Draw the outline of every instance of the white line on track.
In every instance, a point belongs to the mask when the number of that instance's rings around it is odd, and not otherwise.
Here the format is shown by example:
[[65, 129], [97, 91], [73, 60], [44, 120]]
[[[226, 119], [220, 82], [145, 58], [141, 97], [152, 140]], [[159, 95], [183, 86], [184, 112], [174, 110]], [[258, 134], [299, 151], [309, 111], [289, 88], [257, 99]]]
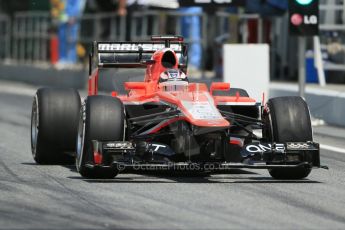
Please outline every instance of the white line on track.
[[[345, 94], [342, 90], [338, 89], [327, 89], [314, 87], [310, 86], [306, 86], [306, 93], [321, 96], [321, 95], [325, 96], [338, 97], [345, 98]], [[274, 83], [270, 83], [270, 89], [287, 91], [292, 92], [298, 92], [298, 85], [294, 84], [281, 83], [273, 82]]]
[[328, 145], [320, 144], [320, 148], [322, 149], [331, 151], [340, 153], [345, 154], [345, 149], [341, 148]]
[[35, 94], [37, 87], [32, 86], [19, 83], [4, 82], [0, 81], [0, 91], [3, 93], [5, 93], [17, 95], [32, 96], [32, 98]]

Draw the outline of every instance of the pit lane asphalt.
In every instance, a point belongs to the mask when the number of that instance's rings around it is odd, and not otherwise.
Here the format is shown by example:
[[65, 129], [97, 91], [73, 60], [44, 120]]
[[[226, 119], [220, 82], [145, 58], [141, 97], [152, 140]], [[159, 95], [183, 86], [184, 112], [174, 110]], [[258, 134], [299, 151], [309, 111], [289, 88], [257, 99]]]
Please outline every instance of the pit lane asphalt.
[[[322, 163], [329, 166], [330, 170], [317, 169], [312, 171], [308, 179], [299, 181], [286, 181], [272, 180], [266, 170], [238, 170], [222, 174], [191, 176], [176, 175], [170, 176], [161, 173], [139, 174], [121, 174], [113, 180], [87, 180], [80, 177], [73, 166], [43, 166], [35, 164], [32, 158], [30, 148], [30, 122], [31, 104], [35, 89], [25, 85], [0, 82], [0, 229], [98, 229], [102, 228], [109, 229], [345, 229], [345, 153], [322, 150]], [[318, 142], [343, 148], [345, 139], [321, 135], [315, 135]]]

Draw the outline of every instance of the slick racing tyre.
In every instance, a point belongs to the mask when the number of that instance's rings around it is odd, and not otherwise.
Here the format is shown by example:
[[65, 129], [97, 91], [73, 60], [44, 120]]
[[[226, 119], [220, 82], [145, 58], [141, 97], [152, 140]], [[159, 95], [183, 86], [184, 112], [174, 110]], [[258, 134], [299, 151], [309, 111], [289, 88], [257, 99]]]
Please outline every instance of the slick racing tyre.
[[82, 108], [78, 131], [77, 144], [77, 148], [76, 167], [81, 176], [88, 178], [101, 179], [113, 179], [118, 173], [118, 169], [110, 165], [108, 166], [88, 167], [88, 165], [94, 165], [94, 160], [92, 144], [92, 140], [103, 141], [122, 141], [124, 138], [124, 108], [122, 102], [117, 98], [105, 96], [89, 96], [86, 100], [85, 104]]
[[[279, 97], [268, 100], [263, 116], [265, 127], [263, 135], [265, 137], [270, 141], [279, 143], [292, 142], [305, 142], [313, 140], [311, 123], [309, 110], [305, 101], [300, 97]], [[276, 179], [302, 179], [308, 176], [311, 171], [310, 168], [301, 167], [299, 168], [288, 168], [270, 169], [269, 172], [272, 177]]]
[[37, 90], [32, 106], [31, 123], [31, 147], [34, 160], [39, 164], [68, 164], [73, 163], [74, 157], [63, 153], [71, 152], [71, 153], [75, 152], [75, 145], [78, 126], [80, 103], [81, 105], [79, 92], [73, 89], [51, 88], [42, 88]]

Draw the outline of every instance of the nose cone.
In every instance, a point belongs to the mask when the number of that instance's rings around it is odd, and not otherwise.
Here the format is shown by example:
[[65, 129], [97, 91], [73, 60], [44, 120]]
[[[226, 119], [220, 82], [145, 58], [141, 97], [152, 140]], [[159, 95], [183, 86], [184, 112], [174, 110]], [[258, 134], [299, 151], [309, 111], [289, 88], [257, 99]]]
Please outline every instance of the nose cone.
[[229, 127], [229, 121], [225, 120], [218, 110], [214, 103], [214, 101], [208, 92], [186, 92], [176, 96], [181, 100], [181, 109], [186, 116], [193, 125], [201, 127], [206, 127], [221, 128], [221, 129]]

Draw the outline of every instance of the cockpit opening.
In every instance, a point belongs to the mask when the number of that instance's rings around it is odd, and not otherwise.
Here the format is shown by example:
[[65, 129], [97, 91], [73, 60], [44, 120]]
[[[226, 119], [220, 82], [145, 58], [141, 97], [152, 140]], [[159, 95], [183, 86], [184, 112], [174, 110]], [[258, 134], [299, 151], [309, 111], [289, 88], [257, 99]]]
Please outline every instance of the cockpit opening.
[[175, 56], [173, 52], [171, 51], [166, 51], [163, 55], [161, 62], [162, 62], [163, 67], [168, 68], [172, 68], [176, 65], [177, 61]]

